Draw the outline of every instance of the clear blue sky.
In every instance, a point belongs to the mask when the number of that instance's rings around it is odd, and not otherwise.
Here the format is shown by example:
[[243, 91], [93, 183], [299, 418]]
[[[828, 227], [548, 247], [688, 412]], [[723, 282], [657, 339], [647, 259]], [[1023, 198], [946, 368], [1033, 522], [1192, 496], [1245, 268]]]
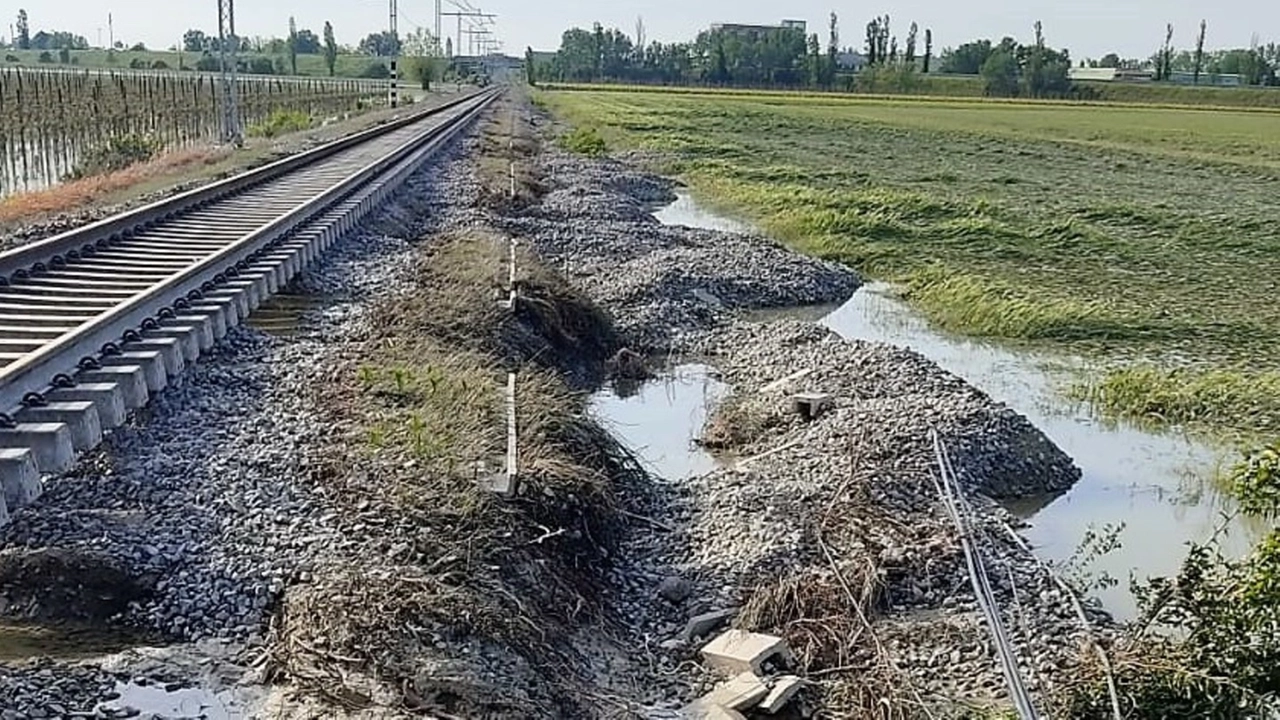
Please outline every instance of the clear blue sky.
[[[873, 5], [825, 0], [511, 0], [471, 0], [479, 8], [499, 15], [495, 29], [509, 54], [521, 54], [524, 48], [556, 49], [561, 31], [573, 25], [589, 27], [595, 20], [633, 34], [637, 16], [643, 16], [649, 38], [667, 41], [689, 39], [711, 22], [775, 23], [786, 16], [824, 26], [832, 9], [841, 15], [842, 44], [860, 46], [866, 23], [874, 13], [890, 12], [896, 33], [903, 37], [911, 20], [933, 29], [937, 48], [955, 45], [973, 38], [1009, 35], [1029, 41], [1035, 19], [1043, 20], [1048, 43], [1069, 48], [1074, 58], [1096, 57], [1113, 50], [1124, 56], [1148, 56], [1162, 43], [1165, 22], [1175, 23], [1175, 44], [1191, 47], [1201, 17], [1209, 20], [1208, 47], [1247, 46], [1254, 31], [1261, 33], [1260, 42], [1280, 41], [1280, 2], [1257, 0], [1209, 3], [1186, 0], [1079, 0], [1032, 3], [1021, 0], [903, 0]], [[99, 26], [107, 37], [107, 13], [114, 13], [116, 38], [130, 43], [141, 41], [152, 47], [169, 47], [191, 26], [215, 32], [217, 0], [0, 0], [0, 16], [9, 18], [0, 34], [6, 36], [20, 6], [28, 10], [33, 31], [50, 28], [74, 31], [96, 45]], [[363, 35], [387, 27], [386, 0], [238, 0], [237, 29], [242, 36], [285, 35], [288, 16], [319, 33], [325, 20], [332, 20], [340, 42], [354, 44]], [[400, 0], [400, 29], [434, 25], [434, 0]], [[446, 35], [455, 34], [455, 20], [445, 18]]]

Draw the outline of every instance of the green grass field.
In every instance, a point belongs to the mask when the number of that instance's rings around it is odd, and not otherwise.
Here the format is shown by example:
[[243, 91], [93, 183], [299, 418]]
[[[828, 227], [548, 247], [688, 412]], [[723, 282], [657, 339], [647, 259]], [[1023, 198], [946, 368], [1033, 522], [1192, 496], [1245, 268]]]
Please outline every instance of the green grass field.
[[931, 99], [865, 99], [856, 97], [574, 91], [539, 95], [571, 124], [597, 127], [611, 145], [658, 150], [706, 202], [754, 221], [801, 250], [849, 264], [872, 277], [901, 283], [911, 301], [941, 327], [966, 334], [1040, 343], [1103, 358], [1117, 369], [1094, 387], [1094, 399], [1113, 412], [1251, 433], [1280, 431], [1280, 354], [1280, 159], [1280, 113]]

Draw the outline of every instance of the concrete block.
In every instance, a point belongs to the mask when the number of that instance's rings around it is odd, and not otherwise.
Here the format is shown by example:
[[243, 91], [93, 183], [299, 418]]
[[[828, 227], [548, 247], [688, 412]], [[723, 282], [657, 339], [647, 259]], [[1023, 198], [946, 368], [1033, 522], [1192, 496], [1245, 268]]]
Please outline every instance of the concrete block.
[[[212, 316], [204, 314], [188, 314], [184, 313], [171, 319], [162, 321], [162, 326], [167, 329], [173, 328], [190, 327], [195, 333], [199, 352], [204, 352], [212, 349], [216, 342], [214, 326], [215, 322]], [[196, 358], [192, 358], [193, 363]]]
[[797, 394], [792, 396], [792, 408], [794, 412], [800, 415], [806, 420], [812, 420], [834, 407], [834, 399], [831, 395], [826, 393], [807, 392]]
[[[117, 366], [105, 365], [99, 369], [83, 370], [77, 374], [76, 379], [82, 389], [90, 385], [110, 384], [119, 387], [125, 409], [135, 409], [145, 406], [149, 399], [148, 384], [145, 369], [139, 365], [122, 364]], [[100, 413], [100, 420], [104, 420]]]
[[183, 358], [184, 367], [188, 364], [193, 364], [198, 360], [201, 348], [200, 335], [200, 328], [192, 325], [179, 325], [167, 326], [162, 324], [159, 328], [152, 330], [146, 330], [142, 333], [144, 341], [170, 339], [177, 341]]
[[168, 376], [173, 377], [180, 376], [185, 370], [186, 365], [184, 343], [177, 338], [167, 337], [148, 337], [144, 336], [141, 340], [125, 343], [122, 349], [128, 352], [140, 351], [144, 352], [153, 351], [159, 353], [162, 358], [164, 369]]
[[225, 285], [226, 290], [243, 293], [246, 299], [248, 314], [256, 310], [267, 298], [267, 287], [265, 278], [259, 277], [252, 277], [232, 280]]
[[757, 705], [758, 709], [768, 714], [775, 714], [781, 711], [805, 685], [805, 681], [795, 675], [784, 675], [775, 679], [768, 695]]
[[65, 424], [69, 429], [74, 449], [80, 452], [85, 452], [97, 446], [102, 441], [102, 428], [98, 413], [93, 402], [87, 401], [65, 401], [63, 402], [49, 402], [43, 405], [27, 407], [18, 412], [16, 418], [19, 423], [42, 424]]
[[732, 609], [723, 609], [697, 615], [690, 618], [685, 627], [682, 636], [684, 642], [691, 643], [715, 630], [732, 619], [737, 611]]
[[184, 310], [183, 318], [188, 314], [197, 314], [207, 317], [211, 322], [212, 331], [215, 342], [221, 340], [226, 334], [229, 327], [235, 327], [235, 316], [234, 303], [229, 303], [222, 305], [202, 300]]
[[784, 666], [790, 664], [790, 653], [786, 641], [779, 637], [730, 629], [715, 638], [702, 648], [701, 653], [706, 663], [712, 667], [734, 674], [751, 672], [761, 676], [770, 674], [765, 668], [766, 662]]
[[744, 715], [738, 711], [707, 703], [702, 698], [682, 709], [681, 715], [692, 720], [746, 720]]
[[728, 681], [717, 686], [707, 695], [702, 699], [706, 704], [736, 711], [745, 711], [756, 706], [759, 702], [768, 696], [770, 688], [759, 676], [751, 672], [744, 672], [737, 675]]
[[212, 302], [220, 304], [229, 303], [234, 306], [234, 316], [228, 313], [227, 322], [229, 328], [237, 326], [246, 320], [251, 312], [249, 299], [246, 293], [224, 287], [206, 295], [201, 304]]
[[17, 423], [12, 429], [0, 429], [0, 448], [30, 450], [39, 472], [43, 474], [52, 474], [59, 473], [71, 468], [74, 462], [75, 452], [70, 430], [64, 423]]
[[[113, 429], [122, 425], [126, 422], [127, 413], [123, 390], [119, 383], [89, 383], [85, 382], [68, 388], [59, 388], [47, 394], [45, 398], [54, 403], [76, 401], [90, 402], [94, 404], [101, 427], [105, 430]], [[145, 393], [145, 383], [142, 388]]]
[[34, 455], [26, 448], [0, 448], [0, 484], [3, 490], [3, 503], [7, 514], [29, 504], [39, 497], [42, 491], [39, 471]]
[[98, 362], [105, 367], [131, 366], [141, 368], [149, 394], [159, 393], [167, 387], [167, 373], [163, 355], [158, 351], [131, 350], [117, 355], [102, 356]]

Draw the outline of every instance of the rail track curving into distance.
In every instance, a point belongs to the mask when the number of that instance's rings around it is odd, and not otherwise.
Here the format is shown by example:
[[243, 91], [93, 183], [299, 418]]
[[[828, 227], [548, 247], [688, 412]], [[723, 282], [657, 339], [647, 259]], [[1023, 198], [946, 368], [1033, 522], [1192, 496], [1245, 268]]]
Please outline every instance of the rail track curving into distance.
[[27, 504], [39, 493], [41, 475], [69, 469], [76, 455], [99, 444], [103, 430], [123, 425], [128, 411], [142, 406], [193, 361], [351, 228], [444, 144], [472, 123], [499, 93], [490, 89], [383, 125], [259, 168], [105, 220], [0, 254], [0, 483], [3, 487], [0, 524], [7, 520], [8, 509]]

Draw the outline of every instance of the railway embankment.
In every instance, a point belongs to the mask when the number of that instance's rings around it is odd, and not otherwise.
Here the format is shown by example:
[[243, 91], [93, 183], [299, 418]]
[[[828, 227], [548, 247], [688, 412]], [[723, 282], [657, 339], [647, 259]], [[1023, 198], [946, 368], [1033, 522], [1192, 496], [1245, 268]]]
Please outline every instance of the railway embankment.
[[[552, 148], [548, 121], [517, 99], [498, 107], [479, 135], [412, 179], [388, 208], [314, 267], [289, 292], [308, 299], [283, 333], [241, 328], [72, 473], [50, 480], [44, 496], [3, 530], [4, 555], [27, 568], [41, 552], [71, 559], [46, 574], [0, 577], [11, 615], [149, 629], [171, 643], [169, 650], [2, 664], [0, 706], [30, 718], [124, 707], [141, 687], [202, 692], [232, 717], [683, 717], [700, 697], [750, 713], [767, 695], [790, 715], [906, 717], [1004, 705], [1007, 691], [966, 561], [966, 545], [983, 559], [1014, 658], [1038, 700], [1070, 682], [1108, 620], [1091, 610], [1082, 624], [1073, 600], [1015, 538], [1016, 524], [993, 500], [1063, 491], [1079, 476], [1071, 461], [1024, 419], [908, 349], [845, 340], [799, 319], [750, 319], [743, 312], [842, 301], [861, 283], [843, 267], [803, 257], [762, 237], [660, 225], [650, 213], [671, 196], [672, 183], [620, 161], [580, 158]], [[719, 468], [685, 480], [656, 477], [588, 414], [584, 392], [606, 383], [623, 386], [675, 357], [701, 359], [733, 387], [701, 434], [722, 452]], [[787, 649], [737, 677], [751, 701], [725, 695], [726, 658], [703, 650], [729, 628]], [[59, 602], [71, 594], [55, 583], [89, 564], [119, 573], [137, 592], [96, 609]], [[969, 521], [962, 532], [943, 509], [935, 436], [949, 454]], [[513, 436], [518, 488], [505, 484]]]

